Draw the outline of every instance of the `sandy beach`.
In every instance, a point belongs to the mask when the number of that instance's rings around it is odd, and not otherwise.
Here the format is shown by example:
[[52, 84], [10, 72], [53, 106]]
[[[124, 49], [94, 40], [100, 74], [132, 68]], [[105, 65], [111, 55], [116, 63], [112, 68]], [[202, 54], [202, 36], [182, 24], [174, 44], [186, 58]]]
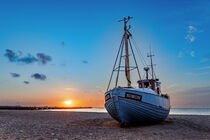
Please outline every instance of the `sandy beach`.
[[64, 112], [44, 111], [30, 111], [0, 110], [0, 139], [35, 139], [39, 140], [46, 139], [53, 139], [57, 140], [68, 139], [127, 139], [152, 139], [167, 139], [210, 139], [210, 116], [201, 116], [195, 115], [191, 116], [179, 115], [170, 115], [167, 120], [158, 124], [153, 125], [141, 126], [132, 126], [125, 128], [121, 128], [119, 123], [111, 118], [107, 113]]

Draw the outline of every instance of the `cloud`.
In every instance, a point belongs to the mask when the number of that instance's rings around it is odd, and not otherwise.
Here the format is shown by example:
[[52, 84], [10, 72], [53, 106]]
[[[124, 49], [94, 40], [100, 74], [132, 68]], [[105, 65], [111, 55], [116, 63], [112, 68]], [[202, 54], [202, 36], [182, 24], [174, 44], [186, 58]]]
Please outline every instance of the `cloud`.
[[189, 34], [184, 38], [187, 40], [191, 43], [195, 41], [195, 37], [193, 35]]
[[193, 51], [191, 51], [190, 54], [193, 58], [195, 56], [195, 52]]
[[27, 81], [22, 82], [25, 84], [29, 84], [31, 82]]
[[[188, 41], [187, 42], [191, 43], [195, 42], [196, 38], [195, 34], [197, 33], [204, 32], [202, 31], [197, 29], [195, 26], [190, 25], [188, 26], [187, 27], [186, 36], [183, 38]], [[195, 52], [194, 51], [190, 51], [190, 54], [193, 58], [195, 56]], [[178, 56], [180, 59], [183, 55], [183, 53], [181, 52], [179, 52]], [[186, 52], [189, 53], [189, 51]]]
[[43, 53], [37, 53], [37, 57], [38, 59], [42, 64], [46, 64], [48, 62], [52, 60], [53, 59], [49, 56]]
[[36, 58], [30, 54], [27, 55], [29, 56], [23, 57], [18, 59], [18, 62], [22, 62], [26, 64], [30, 64], [38, 61], [37, 58]]
[[185, 39], [191, 43], [195, 41], [195, 39], [196, 39], [194, 34], [197, 33], [199, 33], [203, 31], [199, 31], [195, 26], [189, 25], [187, 29], [187, 36], [186, 34]]
[[44, 65], [48, 63], [48, 62], [52, 60], [53, 59], [49, 56], [43, 53], [37, 53], [36, 57], [30, 54], [26, 55], [28, 56], [21, 57], [23, 53], [20, 51], [17, 53], [14, 52], [14, 51], [7, 49], [6, 48], [6, 52], [4, 56], [6, 56], [9, 60], [11, 62], [16, 62], [16, 63], [20, 62], [25, 64], [29, 64], [33, 63], [38, 62]]
[[11, 62], [15, 62], [18, 56], [17, 57], [16, 53], [11, 50], [7, 49], [6, 48], [6, 52], [4, 56], [6, 56], [9, 60]]
[[16, 78], [20, 77], [20, 74], [16, 73], [10, 73], [12, 77]]
[[32, 74], [31, 77], [38, 80], [46, 80], [47, 78], [44, 74], [34, 73], [36, 74]]
[[188, 33], [190, 33], [197, 32], [197, 28], [193, 27], [195, 26], [189, 25], [188, 28]]
[[82, 63], [87, 64], [88, 62], [89, 61], [83, 60]]

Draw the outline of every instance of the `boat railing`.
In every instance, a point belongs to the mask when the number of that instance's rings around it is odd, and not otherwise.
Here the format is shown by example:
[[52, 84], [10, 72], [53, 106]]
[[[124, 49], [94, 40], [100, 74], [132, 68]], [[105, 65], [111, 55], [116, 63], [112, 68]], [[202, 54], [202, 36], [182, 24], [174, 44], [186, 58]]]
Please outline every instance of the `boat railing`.
[[170, 97], [166, 94], [161, 94], [161, 96], [167, 99]]

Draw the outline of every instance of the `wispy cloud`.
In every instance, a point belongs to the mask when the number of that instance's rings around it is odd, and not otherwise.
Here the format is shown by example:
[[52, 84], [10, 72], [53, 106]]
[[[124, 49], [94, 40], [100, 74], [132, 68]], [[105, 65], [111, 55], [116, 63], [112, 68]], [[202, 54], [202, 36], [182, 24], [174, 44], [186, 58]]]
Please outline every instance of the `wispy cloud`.
[[183, 57], [183, 52], [180, 51], [178, 54], [179, 55], [176, 57], [181, 58]]
[[63, 67], [67, 66], [67, 64], [63, 63], [59, 65]]
[[64, 90], [69, 91], [74, 91], [75, 89], [70, 87], [66, 87], [65, 89], [64, 87]]
[[87, 64], [88, 62], [89, 61], [83, 60], [82, 63]]
[[207, 86], [203, 87], [199, 87], [193, 88], [188, 90], [187, 93], [192, 95], [193, 94], [208, 94], [210, 97], [210, 86]]
[[[190, 43], [191, 43], [195, 42], [196, 38], [195, 36], [197, 32], [198, 33], [203, 32], [203, 31], [197, 29], [195, 26], [189, 25], [187, 28], [185, 39]], [[195, 56], [195, 52], [191, 50], [189, 53], [193, 58]]]
[[8, 58], [10, 62], [14, 62], [18, 63], [21, 62], [19, 63], [29, 64], [37, 62], [44, 65], [45, 64], [46, 64], [50, 61], [53, 59], [49, 56], [43, 53], [37, 53], [37, 57], [33, 56], [34, 55], [29, 54], [26, 56], [22, 56], [22, 52], [20, 50], [19, 53], [15, 53], [14, 51], [7, 49], [6, 48], [6, 52], [4, 56]]
[[195, 41], [195, 36], [194, 36], [190, 34], [189, 34], [184, 38], [187, 40], [191, 43]]
[[193, 51], [191, 51], [190, 54], [193, 58], [195, 56], [195, 52]]
[[176, 83], [172, 83], [174, 84], [171, 84], [162, 89], [162, 93], [168, 93], [173, 91], [177, 91], [177, 90], [180, 86], [180, 85]]
[[197, 28], [193, 27], [195, 26], [189, 25], [188, 28], [188, 33], [190, 33], [190, 34], [197, 31]]
[[33, 78], [39, 80], [46, 80], [47, 79], [46, 75], [37, 73], [35, 73], [30, 76]]
[[29, 84], [31, 82], [27, 81], [22, 82], [25, 84]]
[[207, 57], [201, 60], [201, 62], [205, 62], [210, 61], [210, 56], [208, 57]]
[[63, 40], [61, 43], [62, 46], [65, 46], [66, 44]]
[[[173, 104], [177, 107], [209, 107], [210, 105], [209, 98], [210, 100], [210, 85], [205, 85], [207, 86], [201, 86], [190, 88], [183, 88], [183, 89], [179, 91], [175, 91], [171, 97], [173, 98], [172, 102], [172, 106]], [[181, 98], [176, 98], [180, 96], [179, 95], [183, 97]]]
[[191, 76], [197, 76], [206, 75], [210, 73], [208, 72], [199, 72], [195, 73], [191, 72], [187, 72], [189, 73], [186, 73], [186, 75]]
[[196, 33], [200, 33], [204, 31], [200, 30], [198, 30], [195, 26], [189, 25], [187, 28], [187, 33], [185, 37], [185, 39], [191, 43], [195, 41], [196, 37], [195, 36]]
[[210, 69], [210, 66], [205, 66], [198, 69], [203, 70]]
[[195, 36], [192, 34], [197, 32], [197, 28], [191, 25], [189, 25], [187, 29], [187, 36], [186, 34], [185, 39], [191, 43], [195, 41]]
[[16, 73], [10, 73], [13, 78], [17, 78], [20, 77], [20, 74]]

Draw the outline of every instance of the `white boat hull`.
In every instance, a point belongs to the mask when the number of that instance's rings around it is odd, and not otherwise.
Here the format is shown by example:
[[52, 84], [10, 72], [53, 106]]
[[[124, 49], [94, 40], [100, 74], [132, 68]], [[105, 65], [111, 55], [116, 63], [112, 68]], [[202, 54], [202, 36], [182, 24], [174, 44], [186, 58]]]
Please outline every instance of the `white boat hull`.
[[[154, 94], [149, 93], [148, 90], [144, 91], [145, 90], [136, 91], [135, 89], [123, 88], [116, 88], [112, 90], [111, 90], [106, 93], [106, 95], [110, 94], [110, 98], [106, 101], [105, 106], [106, 109], [111, 116], [116, 120], [123, 124], [144, 123], [153, 123], [162, 121], [166, 119], [169, 113], [170, 109], [170, 102], [169, 97], [167, 98], [160, 95]], [[126, 98], [126, 93], [130, 93], [132, 94], [141, 96], [141, 100], [135, 100], [130, 98]]]

